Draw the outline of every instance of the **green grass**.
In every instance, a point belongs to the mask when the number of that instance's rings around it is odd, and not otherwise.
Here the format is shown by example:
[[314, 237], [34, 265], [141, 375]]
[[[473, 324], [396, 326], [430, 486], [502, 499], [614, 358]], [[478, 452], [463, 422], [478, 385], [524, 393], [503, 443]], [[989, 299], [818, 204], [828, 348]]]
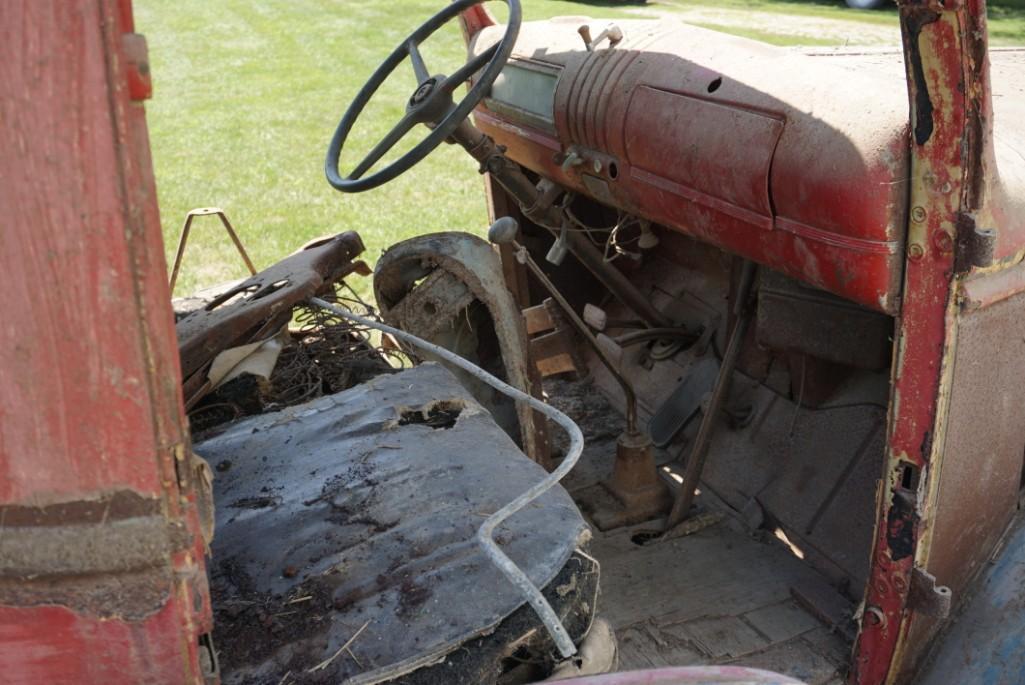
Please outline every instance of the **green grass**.
[[[315, 237], [354, 228], [363, 237], [371, 265], [386, 246], [411, 235], [438, 230], [483, 230], [487, 224], [482, 181], [472, 160], [463, 151], [444, 145], [411, 171], [375, 191], [346, 195], [331, 189], [323, 175], [326, 146], [349, 100], [391, 49], [439, 7], [439, 0], [362, 1], [340, 0], [218, 0], [140, 0], [136, 5], [138, 30], [148, 36], [155, 94], [147, 107], [166, 249], [170, 261], [184, 215], [191, 208], [210, 205], [224, 208], [259, 269], [268, 265]], [[195, 222], [176, 294], [244, 275], [246, 270], [215, 218]], [[404, 102], [415, 85], [407, 62], [368, 107], [343, 156], [344, 172], [399, 119]], [[451, 73], [466, 53], [455, 24], [423, 48], [433, 72]], [[580, 3], [529, 0], [526, 12], [532, 18], [581, 13]], [[602, 15], [627, 16], [625, 10], [602, 10]]]
[[1025, 0], [1006, 0], [1002, 2], [989, 2], [988, 19], [990, 37], [993, 45], [1014, 45], [1019, 46], [1025, 44]]
[[[719, 0], [712, 2], [701, 0], [653, 0], [653, 4], [668, 4], [682, 9], [698, 6], [776, 13], [792, 16], [804, 16], [878, 25], [895, 25], [897, 21], [896, 3], [878, 10], [862, 11], [849, 9], [841, 0]], [[1016, 45], [1025, 44], [1025, 0], [988, 0], [991, 36], [997, 38], [998, 43], [1005, 39]]]
[[[148, 37], [155, 95], [147, 107], [166, 247], [172, 251], [185, 213], [193, 207], [215, 205], [226, 210], [259, 268], [267, 266], [312, 238], [349, 229], [359, 230], [368, 248], [365, 258], [372, 263], [386, 246], [414, 234], [442, 230], [484, 230], [486, 219], [482, 182], [472, 161], [460, 150], [444, 145], [414, 169], [376, 191], [344, 196], [327, 186], [322, 167], [327, 143], [345, 107], [371, 72], [408, 32], [436, 11], [444, 0], [136, 0], [137, 28]], [[662, 15], [693, 10], [748, 10], [848, 21], [855, 35], [859, 24], [882, 26], [896, 23], [894, 11], [856, 12], [830, 0], [659, 0], [643, 6], [606, 1], [523, 0], [525, 18], [532, 20], [570, 14], [614, 18]], [[201, 219], [195, 226], [177, 294], [181, 294], [246, 273], [215, 219]], [[344, 171], [398, 120], [403, 103], [414, 85], [411, 71], [405, 63], [367, 110], [342, 158]], [[764, 21], [745, 26], [713, 20], [705, 26], [777, 44], [835, 44], [840, 41], [793, 35]], [[1012, 0], [1017, 6], [992, 6], [991, 29], [996, 43], [1025, 43], [1025, 0]], [[465, 50], [454, 25], [424, 48], [431, 71], [448, 73], [460, 63]]]

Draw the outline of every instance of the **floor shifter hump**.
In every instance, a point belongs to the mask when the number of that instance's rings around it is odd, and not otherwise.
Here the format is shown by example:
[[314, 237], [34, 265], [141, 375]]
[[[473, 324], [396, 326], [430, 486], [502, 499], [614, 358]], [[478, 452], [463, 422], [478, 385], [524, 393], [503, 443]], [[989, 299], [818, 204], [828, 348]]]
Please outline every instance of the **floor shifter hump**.
[[719, 369], [719, 362], [711, 355], [698, 360], [691, 366], [683, 380], [659, 408], [649, 421], [648, 430], [653, 444], [659, 447], [666, 447], [694, 415], [698, 413], [704, 399], [714, 386]]

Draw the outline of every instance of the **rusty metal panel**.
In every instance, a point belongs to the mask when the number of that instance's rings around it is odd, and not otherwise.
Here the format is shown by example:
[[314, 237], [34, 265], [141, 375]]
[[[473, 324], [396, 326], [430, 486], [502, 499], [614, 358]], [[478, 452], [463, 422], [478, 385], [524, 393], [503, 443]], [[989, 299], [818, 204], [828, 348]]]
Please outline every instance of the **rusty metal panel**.
[[[911, 110], [911, 189], [902, 316], [896, 336], [887, 460], [882, 475], [872, 567], [866, 588], [864, 616], [855, 648], [851, 682], [863, 685], [908, 680], [927, 645], [929, 620], [907, 605], [915, 568], [929, 562], [937, 516], [943, 516], [942, 472], [963, 467], [956, 462], [973, 458], [971, 454], [946, 452], [947, 429], [956, 443], [959, 430], [949, 420], [957, 326], [954, 277], [958, 227], [980, 209], [981, 198], [974, 192], [984, 180], [984, 168], [979, 162], [991, 142], [983, 133], [981, 122], [989, 108], [988, 61], [974, 57], [986, 51], [985, 8], [982, 2], [955, 3], [951, 6], [907, 0], [899, 3]], [[967, 556], [988, 554], [985, 538]]]
[[[129, 0], [17, 1], [0, 3], [0, 148], [0, 203], [6, 213], [0, 237], [0, 272], [5, 276], [0, 350], [0, 520], [6, 519], [0, 567], [0, 669], [6, 682], [196, 683], [204, 680], [199, 637], [211, 629], [202, 540], [179, 391], [180, 379], [144, 110], [138, 101], [149, 93], [144, 41], [134, 31]], [[163, 533], [142, 549], [102, 545], [86, 548], [70, 526], [83, 523], [94, 542], [117, 539], [117, 528]], [[79, 589], [63, 582], [78, 573]]]
[[934, 518], [928, 570], [957, 594], [964, 590], [966, 582], [986, 560], [1016, 509], [1025, 449], [1025, 295], [1019, 295], [982, 310], [963, 313], [958, 317], [958, 333], [942, 466], [933, 476], [939, 478], [938, 505]]
[[[1017, 510], [1025, 452], [1025, 331], [1025, 293], [981, 309], [968, 309], [959, 315], [946, 433], [942, 440], [942, 460], [931, 475], [937, 482], [926, 568], [939, 583], [950, 588], [955, 603], [971, 595], [975, 578], [988, 567], [992, 553]], [[916, 613], [908, 635], [908, 642], [922, 650], [945, 624]], [[909, 674], [912, 664], [904, 664], [904, 672]]]
[[[505, 285], [502, 267], [497, 254], [490, 244], [467, 233], [433, 233], [392, 245], [377, 263], [374, 280], [375, 297], [385, 321], [433, 341], [487, 368], [503, 369], [506, 382], [538, 397], [541, 391], [539, 380], [531, 368], [526, 330], [514, 298]], [[519, 434], [525, 453], [546, 467], [550, 465], [547, 420], [524, 403], [512, 403], [485, 385], [454, 370], [510, 434]], [[468, 298], [482, 304], [477, 322], [472, 321], [474, 308], [463, 309]], [[452, 276], [429, 278], [436, 271], [446, 272]]]
[[889, 317], [820, 290], [809, 287], [763, 269], [760, 275], [757, 316], [757, 339], [759, 344], [770, 349], [807, 354], [820, 359], [857, 368], [875, 370], [884, 369], [888, 366], [892, 353], [893, 320]]
[[332, 283], [357, 268], [350, 261], [363, 252], [364, 246], [357, 233], [348, 231], [296, 253], [226, 290], [204, 307], [184, 317], [176, 326], [183, 374], [188, 377], [199, 370], [225, 349], [253, 341], [253, 336], [263, 329], [268, 322], [272, 322], [265, 334], [270, 335], [290, 320], [294, 306], [315, 295], [325, 286]]
[[[808, 283], [889, 314], [898, 313], [908, 189], [907, 101], [889, 78], [868, 71], [838, 68], [824, 60], [691, 26], [661, 22], [621, 21], [625, 37], [615, 48], [586, 52], [573, 22], [550, 21], [523, 25], [513, 58], [543, 64], [560, 75], [555, 96], [556, 133], [544, 131], [509, 112], [478, 108], [476, 123], [517, 162], [569, 188], [753, 260]], [[470, 47], [479, 54], [502, 35], [494, 27], [483, 30]], [[562, 166], [568, 151], [576, 152], [583, 164]]]
[[[393, 375], [384, 375], [344, 392], [235, 423], [195, 446], [219, 471], [216, 485], [218, 534], [213, 544], [219, 620], [237, 629], [223, 631], [229, 683], [279, 682], [288, 670], [299, 674], [337, 653], [364, 623], [367, 627], [350, 651], [324, 669], [325, 682], [369, 683], [414, 680], [411, 671], [445, 659], [448, 674], [429, 682], [494, 682], [489, 676], [478, 679], [454, 667], [459, 652], [488, 650], [468, 641], [489, 633], [526, 600], [487, 558], [475, 538], [484, 512], [494, 511], [546, 476], [546, 471], [525, 457], [450, 371], [435, 363], [426, 363]], [[557, 485], [499, 527], [498, 538], [503, 548], [539, 586], [549, 585], [588, 535], [587, 526], [567, 492]], [[582, 592], [562, 592], [560, 618], [581, 612], [588, 623], [596, 597]], [[538, 639], [537, 618], [516, 637], [524, 643]]]
[[1013, 267], [991, 273], [985, 273], [969, 276], [962, 282], [961, 297], [963, 310], [971, 310], [986, 307], [1006, 299], [1025, 292], [1025, 263], [1019, 263]]

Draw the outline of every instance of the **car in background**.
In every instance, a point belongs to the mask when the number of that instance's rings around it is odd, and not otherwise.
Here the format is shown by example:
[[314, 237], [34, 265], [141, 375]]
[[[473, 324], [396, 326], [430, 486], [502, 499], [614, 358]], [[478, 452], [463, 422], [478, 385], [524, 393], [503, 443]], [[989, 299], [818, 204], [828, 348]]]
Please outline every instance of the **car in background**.
[[892, 0], [845, 0], [847, 6], [856, 9], [877, 9], [882, 7], [887, 4], [892, 4]]

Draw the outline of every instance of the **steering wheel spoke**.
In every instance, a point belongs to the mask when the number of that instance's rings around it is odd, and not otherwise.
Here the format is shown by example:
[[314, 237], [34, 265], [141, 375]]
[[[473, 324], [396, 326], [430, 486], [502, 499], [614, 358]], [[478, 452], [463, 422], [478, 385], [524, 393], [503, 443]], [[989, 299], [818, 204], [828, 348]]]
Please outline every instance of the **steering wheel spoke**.
[[418, 46], [415, 40], [411, 39], [407, 42], [407, 49], [417, 81], [418, 86], [429, 80], [430, 76], [429, 71], [421, 54]]
[[[325, 174], [332, 187], [344, 192], [358, 192], [371, 189], [393, 179], [420, 161], [447, 139], [483, 99], [511, 56], [521, 23], [520, 0], [503, 0], [509, 9], [504, 35], [500, 41], [456, 70], [452, 75], [442, 79], [432, 78], [420, 49], [421, 44], [448, 23], [458, 18], [461, 13], [488, 0], [451, 0], [447, 5], [399, 44], [374, 73], [352, 101], [338, 125], [329, 145], [325, 162]], [[408, 56], [417, 81], [417, 89], [407, 102], [405, 115], [346, 177], [339, 170], [340, 156], [347, 140], [368, 103], [384, 83]], [[425, 123], [431, 132], [398, 158], [372, 173], [367, 173], [418, 123]], [[457, 101], [453, 98], [454, 91], [471, 77], [479, 74], [465, 95]]]
[[468, 80], [488, 63], [494, 55], [499, 46], [495, 45], [477, 57], [463, 65], [452, 74], [445, 78], [440, 87], [444, 91], [450, 93]]
[[354, 170], [350, 173], [349, 178], [358, 180], [409, 132], [417, 122], [415, 118], [410, 113], [406, 113], [397, 125], [391, 129], [387, 135], [372, 149]]

